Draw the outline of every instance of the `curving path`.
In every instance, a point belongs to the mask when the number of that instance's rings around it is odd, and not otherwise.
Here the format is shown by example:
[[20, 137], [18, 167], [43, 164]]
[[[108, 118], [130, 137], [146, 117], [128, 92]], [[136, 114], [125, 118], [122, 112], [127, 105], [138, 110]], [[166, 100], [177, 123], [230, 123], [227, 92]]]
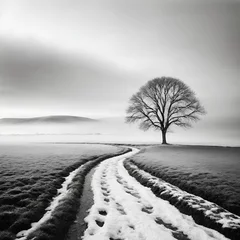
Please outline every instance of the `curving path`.
[[156, 197], [149, 188], [144, 187], [134, 178], [129, 175], [122, 162], [127, 158], [138, 152], [137, 148], [132, 150], [134, 151], [123, 155], [106, 160], [99, 165], [93, 176], [92, 183], [92, 187], [94, 195], [94, 203], [89, 212], [89, 214], [85, 219], [87, 227], [83, 237], [84, 240], [158, 240], [162, 239], [167, 240], [173, 239], [184, 240], [203, 240], [207, 239], [211, 240], [216, 239], [221, 240], [228, 239], [216, 231], [206, 228], [195, 223], [192, 218], [179, 212], [176, 208], [166, 201]]

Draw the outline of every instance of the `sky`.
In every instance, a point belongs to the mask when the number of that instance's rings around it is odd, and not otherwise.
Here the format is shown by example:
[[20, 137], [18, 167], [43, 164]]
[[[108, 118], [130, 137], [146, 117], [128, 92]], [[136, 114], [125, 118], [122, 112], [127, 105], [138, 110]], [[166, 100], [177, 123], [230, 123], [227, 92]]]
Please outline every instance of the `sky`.
[[201, 123], [202, 128], [229, 131], [235, 134], [236, 138], [240, 139], [240, 39], [240, 0], [234, 0], [147, 0], [92, 0], [88, 1], [76, 0], [0, 0], [0, 117], [27, 117], [47, 115], [75, 115], [95, 118], [116, 117], [124, 117], [129, 99], [143, 84], [156, 77], [167, 76], [179, 78], [193, 90], [202, 103], [207, 112]]

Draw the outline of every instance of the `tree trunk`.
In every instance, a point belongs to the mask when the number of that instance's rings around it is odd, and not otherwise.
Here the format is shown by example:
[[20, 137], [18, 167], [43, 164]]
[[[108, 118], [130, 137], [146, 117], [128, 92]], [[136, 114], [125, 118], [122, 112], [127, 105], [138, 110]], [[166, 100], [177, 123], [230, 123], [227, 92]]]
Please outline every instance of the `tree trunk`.
[[162, 130], [162, 144], [167, 144], [166, 135], [167, 130], [166, 132], [166, 130]]

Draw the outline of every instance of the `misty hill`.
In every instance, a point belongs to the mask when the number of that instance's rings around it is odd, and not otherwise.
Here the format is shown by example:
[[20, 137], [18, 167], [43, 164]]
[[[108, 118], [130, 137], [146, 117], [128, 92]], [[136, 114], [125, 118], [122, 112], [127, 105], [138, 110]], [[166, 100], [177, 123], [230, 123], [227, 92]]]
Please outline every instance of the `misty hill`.
[[14, 125], [23, 124], [58, 124], [81, 123], [85, 122], [84, 123], [88, 122], [88, 123], [97, 121], [97, 120], [89, 118], [74, 116], [62, 115], [59, 115], [55, 116], [48, 116], [29, 118], [4, 118], [0, 119], [0, 124]]

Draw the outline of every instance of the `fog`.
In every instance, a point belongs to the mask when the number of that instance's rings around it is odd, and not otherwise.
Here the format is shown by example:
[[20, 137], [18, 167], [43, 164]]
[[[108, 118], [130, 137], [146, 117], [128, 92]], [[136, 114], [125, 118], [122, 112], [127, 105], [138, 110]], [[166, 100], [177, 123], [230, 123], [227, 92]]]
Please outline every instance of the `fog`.
[[[32, 142], [77, 142], [81, 143], [84, 142], [89, 142], [122, 143], [150, 143], [161, 144], [161, 132], [157, 131], [149, 130], [145, 132], [139, 129], [138, 128], [137, 124], [127, 124], [124, 122], [124, 118], [105, 118], [97, 121], [77, 123], [55, 124], [51, 123], [47, 124], [0, 124], [0, 142], [3, 143]], [[170, 130], [167, 137], [170, 144], [191, 144], [210, 145], [233, 146], [240, 146], [240, 135], [238, 131], [235, 131], [236, 126], [233, 124], [228, 127], [230, 128], [222, 128], [220, 123], [216, 127], [216, 123], [208, 120], [204, 120], [195, 124], [193, 128], [187, 129], [183, 129], [175, 127]]]

